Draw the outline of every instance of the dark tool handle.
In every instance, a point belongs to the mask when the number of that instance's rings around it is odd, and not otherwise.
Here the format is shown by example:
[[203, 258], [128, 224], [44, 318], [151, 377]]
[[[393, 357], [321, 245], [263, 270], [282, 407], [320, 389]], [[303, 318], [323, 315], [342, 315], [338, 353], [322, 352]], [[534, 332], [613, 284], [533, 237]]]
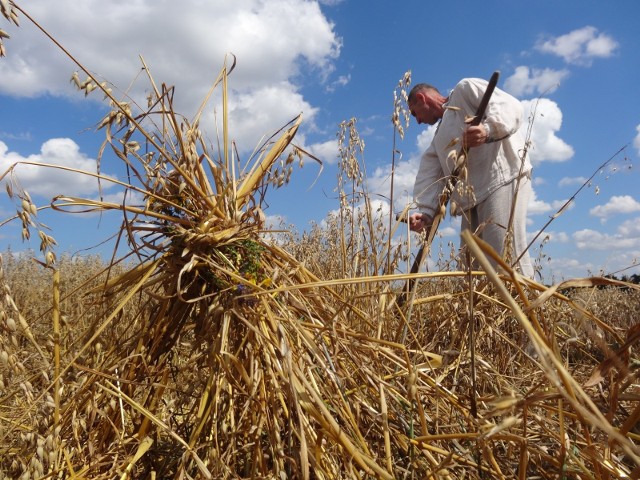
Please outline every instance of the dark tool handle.
[[479, 105], [477, 109], [476, 114], [470, 125], [475, 126], [479, 125], [481, 122], [491, 97], [499, 79], [500, 73], [499, 71], [495, 71], [492, 75], [488, 83], [487, 87]]

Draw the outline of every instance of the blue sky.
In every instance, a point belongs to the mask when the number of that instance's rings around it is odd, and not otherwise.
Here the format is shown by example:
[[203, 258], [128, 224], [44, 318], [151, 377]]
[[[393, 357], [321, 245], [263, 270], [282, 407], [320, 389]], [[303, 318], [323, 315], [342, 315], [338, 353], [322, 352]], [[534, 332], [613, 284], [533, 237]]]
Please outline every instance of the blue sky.
[[[640, 96], [638, 92], [640, 36], [637, 31], [640, 3], [635, 0], [604, 1], [574, 0], [509, 1], [505, 0], [436, 2], [259, 0], [225, 1], [112, 0], [32, 0], [18, 3], [86, 67], [141, 102], [150, 87], [140, 72], [142, 55], [156, 81], [176, 86], [176, 111], [193, 117], [230, 51], [237, 56], [237, 67], [230, 77], [231, 132], [245, 161], [259, 142], [302, 111], [303, 123], [295, 142], [324, 160], [322, 174], [312, 161], [295, 171], [289, 186], [269, 194], [266, 214], [305, 229], [338, 206], [335, 198], [338, 124], [354, 117], [365, 145], [364, 158], [374, 199], [381, 202], [388, 193], [388, 175], [393, 145], [393, 92], [399, 80], [410, 70], [414, 83], [428, 82], [447, 92], [463, 77], [489, 77], [495, 69], [501, 72], [500, 86], [523, 101], [527, 112], [537, 104], [533, 127], [534, 198], [530, 204], [529, 231], [532, 238], [593, 173], [597, 174], [564, 213], [556, 218], [533, 246], [532, 257], [539, 257], [542, 238], [549, 237], [542, 250], [547, 281], [614, 272], [640, 274], [640, 203], [638, 163], [640, 155]], [[0, 170], [22, 160], [55, 163], [93, 171], [103, 135], [94, 128], [106, 110], [99, 94], [86, 98], [68, 81], [77, 67], [23, 16], [17, 28], [0, 17], [0, 28], [12, 37], [3, 41], [7, 56], [0, 59]], [[114, 233], [119, 217], [60, 214], [44, 210], [38, 214], [58, 243], [57, 252], [109, 253], [108, 246], [86, 251]], [[98, 197], [96, 183], [53, 170], [20, 165], [15, 172], [38, 206], [47, 205], [56, 194]], [[398, 146], [402, 156], [397, 160], [395, 212], [409, 199], [420, 155], [434, 132], [412, 122]], [[20, 224], [13, 222], [0, 226], [0, 250], [38, 249], [39, 241], [22, 242]], [[459, 222], [446, 218], [441, 227], [442, 241], [457, 241]], [[113, 176], [123, 176], [119, 162], [106, 156], [100, 169]], [[15, 207], [4, 194], [0, 198], [0, 219], [15, 215]], [[203, 128], [215, 132], [214, 114], [206, 113]], [[117, 198], [122, 194], [112, 187], [103, 193]], [[596, 169], [622, 149], [600, 173]]]

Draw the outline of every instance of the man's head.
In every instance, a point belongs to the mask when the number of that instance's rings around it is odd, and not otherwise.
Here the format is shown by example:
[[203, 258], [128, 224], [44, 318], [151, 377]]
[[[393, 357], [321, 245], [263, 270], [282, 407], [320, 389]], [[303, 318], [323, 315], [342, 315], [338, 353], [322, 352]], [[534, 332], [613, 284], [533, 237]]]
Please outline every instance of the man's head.
[[409, 93], [407, 103], [412, 116], [414, 116], [419, 124], [425, 123], [431, 125], [433, 125], [442, 118], [444, 111], [443, 105], [447, 99], [441, 95], [437, 88], [431, 85], [424, 83], [419, 83], [413, 87]]

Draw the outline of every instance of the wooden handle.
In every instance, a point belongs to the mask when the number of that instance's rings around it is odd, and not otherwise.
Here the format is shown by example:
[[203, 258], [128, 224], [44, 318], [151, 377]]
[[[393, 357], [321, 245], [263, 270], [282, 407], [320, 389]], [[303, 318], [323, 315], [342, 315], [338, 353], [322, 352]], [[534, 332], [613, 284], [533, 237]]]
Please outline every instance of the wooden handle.
[[480, 124], [483, 118], [491, 97], [499, 79], [500, 73], [499, 71], [495, 71], [490, 78], [488, 85], [482, 98], [479, 106], [476, 112], [474, 119], [469, 123], [473, 126], [476, 126]]

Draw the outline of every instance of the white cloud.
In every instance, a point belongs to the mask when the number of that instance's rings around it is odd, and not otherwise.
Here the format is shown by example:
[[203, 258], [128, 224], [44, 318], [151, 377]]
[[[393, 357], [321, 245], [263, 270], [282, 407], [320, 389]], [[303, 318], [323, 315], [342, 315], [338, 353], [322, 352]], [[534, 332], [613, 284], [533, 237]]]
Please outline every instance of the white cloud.
[[549, 238], [550, 236], [550, 241], [554, 242], [555, 243], [563, 243], [563, 244], [567, 243], [571, 240], [570, 239], [569, 235], [565, 232], [548, 232]]
[[562, 113], [556, 102], [544, 98], [536, 100], [526, 100], [522, 101], [527, 121], [523, 122], [521, 130], [526, 135], [529, 121], [534, 121], [532, 130], [530, 156], [532, 163], [537, 164], [544, 161], [561, 162], [568, 160], [574, 155], [574, 149], [563, 140], [556, 135], [562, 124]]
[[422, 152], [426, 151], [429, 146], [434, 138], [437, 126], [433, 125], [430, 125], [418, 135], [416, 140], [417, 146], [419, 151]]
[[514, 74], [506, 79], [504, 86], [505, 90], [517, 97], [525, 95], [541, 95], [554, 92], [559, 86], [562, 81], [569, 75], [569, 71], [565, 69], [561, 70], [554, 70], [549, 68], [541, 69], [530, 68], [526, 66], [518, 66], [515, 70]]
[[459, 224], [457, 228], [453, 226], [445, 226], [443, 229], [442, 227], [438, 229], [438, 234], [442, 236], [443, 237], [454, 237], [458, 235], [459, 233]]
[[532, 184], [534, 187], [537, 186], [545, 185], [547, 182], [545, 178], [537, 175], [534, 175], [532, 179]]
[[[98, 182], [96, 178], [87, 175], [66, 171], [56, 168], [23, 164], [16, 167], [14, 171], [22, 187], [31, 194], [41, 195], [49, 199], [57, 195], [78, 196], [97, 195], [98, 189]], [[19, 162], [42, 163], [51, 164], [92, 173], [97, 173], [96, 160], [88, 157], [80, 151], [79, 147], [73, 140], [66, 138], [54, 138], [43, 143], [39, 153], [23, 157], [18, 153], [9, 151], [7, 145], [0, 141], [0, 173], [4, 173], [13, 165]], [[110, 188], [113, 184], [103, 181], [102, 186], [104, 190]]]
[[[554, 200], [550, 202], [544, 201], [538, 198], [535, 190], [533, 190], [531, 196], [529, 200], [528, 209], [528, 215], [537, 215], [547, 213], [554, 213], [559, 211], [566, 203], [568, 199]], [[574, 202], [571, 202], [566, 208], [569, 210], [574, 208]]]
[[564, 59], [566, 63], [590, 66], [594, 58], [607, 58], [613, 55], [619, 46], [618, 42], [608, 35], [604, 33], [599, 33], [595, 27], [587, 26], [580, 29], [575, 30], [567, 34], [545, 40], [541, 40], [536, 46], [539, 51], [556, 55]]
[[529, 200], [528, 209], [528, 215], [537, 215], [549, 212], [552, 210], [551, 204], [542, 200], [538, 198], [535, 190], [533, 190]]
[[[393, 171], [394, 189], [394, 203], [396, 211], [402, 211], [406, 205], [411, 204], [413, 200], [413, 190], [416, 174], [418, 170], [421, 159], [421, 155], [429, 146], [435, 134], [436, 126], [429, 126], [418, 134], [416, 138], [416, 144], [418, 153], [406, 158], [397, 158], [394, 173]], [[391, 165], [386, 164], [382, 167], [378, 167], [369, 175], [368, 184], [369, 192], [375, 195], [379, 195], [385, 198], [389, 197], [391, 190], [391, 175], [392, 177]]]
[[332, 165], [337, 163], [339, 154], [338, 143], [337, 139], [333, 139], [325, 142], [313, 144], [308, 146], [309, 152], [323, 162], [323, 165]]
[[608, 257], [608, 263], [609, 267], [608, 272], [616, 272], [616, 276], [627, 275], [640, 274], [640, 244], [636, 249], [625, 249], [614, 252]]
[[558, 186], [562, 187], [565, 186], [580, 186], [584, 184], [587, 182], [588, 178], [581, 176], [577, 176], [579, 177], [564, 177], [558, 182]]
[[0, 132], [0, 140], [17, 141], [32, 141], [32, 136], [31, 132], [18, 132], [14, 133], [10, 132]]
[[555, 258], [551, 260], [552, 266], [562, 271], [566, 271], [568, 269], [588, 269], [593, 267], [593, 265], [589, 263], [585, 265], [581, 260], [574, 259], [563, 257], [559, 258]]
[[581, 259], [577, 259], [562, 255], [553, 255], [545, 259], [544, 271], [549, 282], [556, 283], [570, 279], [580, 278], [586, 276], [598, 275], [603, 273], [594, 263]]
[[640, 126], [639, 124], [636, 128], [637, 134], [633, 142], [634, 147], [637, 149], [639, 156], [640, 154]]
[[[384, 228], [388, 225], [388, 219], [390, 210], [389, 205], [385, 200], [374, 199], [369, 202], [370, 211], [374, 222], [379, 220]], [[353, 211], [355, 218], [366, 218], [367, 211], [367, 207], [364, 202], [356, 204]], [[322, 228], [326, 228], [328, 219], [331, 217], [337, 217], [341, 214], [339, 209], [333, 209], [327, 213], [326, 217], [321, 221], [320, 225]], [[345, 210], [349, 211], [352, 207], [347, 206]]]
[[625, 221], [617, 229], [620, 234], [626, 237], [640, 237], [640, 217]]
[[[420, 156], [414, 156], [404, 160], [397, 161], [393, 174], [394, 186], [394, 208], [398, 211], [402, 211], [406, 205], [413, 201], [413, 189], [420, 160]], [[384, 198], [389, 198], [391, 190], [391, 178], [392, 176], [391, 165], [384, 165], [386, 166], [376, 168], [369, 177], [368, 182], [368, 188], [371, 195], [374, 196], [378, 195]]]
[[[316, 109], [299, 94], [298, 82], [303, 68], [320, 84], [332, 81], [333, 63], [341, 51], [341, 40], [334, 30], [334, 26], [323, 14], [318, 3], [304, 0], [244, 0], [233, 2], [205, 2], [186, 0], [178, 4], [168, 0], [141, 0], [134, 2], [106, 2], [99, 0], [84, 0], [79, 3], [73, 0], [34, 0], [29, 2], [28, 12], [83, 64], [102, 79], [113, 82], [117, 96], [138, 77], [128, 93], [143, 104], [150, 87], [139, 59], [143, 57], [155, 81], [176, 87], [174, 110], [190, 118], [197, 110], [221, 69], [229, 52], [236, 56], [237, 65], [229, 77], [230, 119], [234, 128], [230, 133], [241, 151], [252, 151], [263, 135], [272, 133], [294, 116], [303, 111], [306, 125], [312, 122]], [[48, 94], [81, 98], [81, 94], [73, 90], [69, 80], [77, 67], [40, 32], [22, 17], [21, 27], [11, 29], [11, 43], [8, 56], [0, 64], [0, 94], [30, 97]], [[213, 113], [202, 121], [204, 130], [214, 131]]]
[[588, 212], [593, 216], [599, 217], [603, 223], [612, 215], [639, 212], [640, 210], [640, 202], [637, 201], [629, 195], [625, 195], [621, 196], [612, 196], [606, 204], [596, 206]]
[[[264, 230], [278, 231], [274, 233], [279, 233], [280, 230], [285, 230], [289, 226], [288, 221], [286, 216], [277, 214], [275, 215], [267, 215], [265, 218]], [[268, 234], [271, 235], [271, 233]]]
[[[238, 147], [242, 152], [252, 149], [265, 141], [265, 135], [270, 135], [303, 112], [303, 122], [312, 120], [317, 110], [305, 101], [301, 95], [293, 91], [294, 87], [286, 82], [267, 86], [236, 96], [232, 96], [230, 103], [229, 124], [230, 134], [232, 138], [236, 139]], [[269, 126], [272, 130], [264, 130]]]
[[528, 240], [530, 241], [534, 238], [536, 238], [534, 245], [537, 244], [539, 248], [544, 248], [545, 245], [550, 243], [559, 244], [564, 244], [569, 243], [570, 237], [565, 231], [559, 231], [545, 230], [541, 235], [539, 230], [528, 232]]
[[581, 249], [600, 250], [624, 250], [640, 248], [640, 236], [636, 235], [630, 236], [626, 236], [619, 231], [615, 234], [604, 233], [589, 229], [584, 229], [574, 232], [573, 239], [577, 248]]
[[351, 80], [351, 75], [349, 74], [347, 75], [342, 75], [338, 76], [338, 78], [329, 84], [327, 85], [326, 90], [330, 92], [334, 92], [338, 87], [343, 87], [347, 85]]

